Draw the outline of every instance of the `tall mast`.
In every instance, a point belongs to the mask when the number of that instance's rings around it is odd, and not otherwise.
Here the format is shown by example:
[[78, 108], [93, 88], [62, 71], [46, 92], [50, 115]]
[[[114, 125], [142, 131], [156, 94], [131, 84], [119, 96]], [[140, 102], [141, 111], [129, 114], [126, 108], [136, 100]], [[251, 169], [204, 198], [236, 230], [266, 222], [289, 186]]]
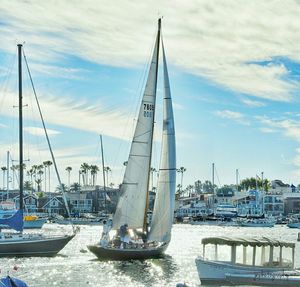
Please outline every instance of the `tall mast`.
[[105, 212], [106, 210], [106, 187], [105, 172], [104, 167], [105, 169], [104, 160], [104, 155], [103, 148], [102, 135], [100, 135], [101, 149], [102, 164], [103, 176], [103, 180], [104, 196], [104, 202]]
[[9, 198], [9, 179], [10, 175], [9, 171], [10, 167], [9, 164], [9, 160], [10, 154], [8, 150], [7, 153], [7, 201]]
[[[148, 208], [149, 202], [148, 204], [149, 198], [149, 192], [150, 178], [151, 162], [152, 154], [153, 136], [153, 132], [152, 132], [150, 144], [150, 155], [148, 179], [147, 178], [148, 184], [147, 182], [146, 201], [144, 217], [144, 220], [143, 231], [147, 233], [148, 233], [147, 222], [147, 214]], [[157, 84], [158, 70], [159, 50], [160, 42], [161, 22], [161, 18], [158, 19], [158, 24], [157, 43], [158, 47], [157, 48], [156, 61], [157, 61], [155, 77], [155, 92], [157, 89]], [[155, 108], [153, 112], [152, 131], [154, 130], [154, 124], [155, 112]]]
[[213, 210], [216, 208], [214, 208], [215, 206], [215, 195], [214, 180], [215, 165], [216, 164], [212, 163], [212, 180], [213, 194]]
[[239, 172], [237, 168], [236, 170], [236, 189], [238, 192], [238, 183], [239, 185], [238, 180]]
[[20, 204], [19, 206], [20, 210], [23, 210], [23, 114], [22, 110], [23, 106], [22, 99], [22, 44], [18, 44], [18, 70], [19, 90], [19, 179], [20, 199]]

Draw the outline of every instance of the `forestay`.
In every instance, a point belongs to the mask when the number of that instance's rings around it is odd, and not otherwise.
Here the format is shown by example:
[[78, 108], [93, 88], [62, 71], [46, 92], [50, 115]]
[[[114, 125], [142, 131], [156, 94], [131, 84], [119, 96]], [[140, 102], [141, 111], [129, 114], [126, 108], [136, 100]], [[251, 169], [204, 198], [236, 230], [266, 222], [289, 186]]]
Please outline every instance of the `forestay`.
[[148, 76], [139, 112], [138, 118], [127, 164], [124, 177], [121, 188], [121, 196], [119, 199], [113, 221], [113, 229], [117, 229], [126, 222], [130, 228], [143, 228], [146, 205], [148, 188], [149, 173], [151, 160], [151, 155], [155, 109], [157, 80], [158, 62], [160, 35], [160, 31], [158, 31]]
[[164, 99], [163, 103], [164, 107], [163, 122], [162, 147], [161, 152], [161, 157], [157, 190], [149, 237], [150, 241], [168, 242], [171, 238], [171, 231], [173, 219], [175, 198], [176, 174], [176, 161], [175, 138], [175, 134], [173, 112], [171, 95], [169, 81], [167, 66], [163, 43], [162, 43], [164, 74]]

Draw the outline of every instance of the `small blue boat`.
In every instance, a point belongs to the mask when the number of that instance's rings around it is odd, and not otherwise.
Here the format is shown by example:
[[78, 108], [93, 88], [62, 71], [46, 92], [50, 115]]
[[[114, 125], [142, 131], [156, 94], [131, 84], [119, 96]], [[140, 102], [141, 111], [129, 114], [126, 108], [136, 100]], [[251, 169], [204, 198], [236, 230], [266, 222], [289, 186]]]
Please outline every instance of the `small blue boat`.
[[0, 286], [7, 287], [28, 287], [28, 285], [24, 282], [16, 278], [13, 278], [9, 276], [5, 276], [7, 277], [1, 278], [0, 282]]

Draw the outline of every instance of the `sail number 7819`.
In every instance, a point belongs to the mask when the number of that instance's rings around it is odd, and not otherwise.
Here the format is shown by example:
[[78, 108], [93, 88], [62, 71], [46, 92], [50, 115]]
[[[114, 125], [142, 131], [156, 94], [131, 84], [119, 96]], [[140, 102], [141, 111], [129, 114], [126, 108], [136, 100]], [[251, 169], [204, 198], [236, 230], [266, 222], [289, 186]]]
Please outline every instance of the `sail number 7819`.
[[152, 117], [154, 109], [154, 105], [152, 104], [144, 104], [144, 117]]

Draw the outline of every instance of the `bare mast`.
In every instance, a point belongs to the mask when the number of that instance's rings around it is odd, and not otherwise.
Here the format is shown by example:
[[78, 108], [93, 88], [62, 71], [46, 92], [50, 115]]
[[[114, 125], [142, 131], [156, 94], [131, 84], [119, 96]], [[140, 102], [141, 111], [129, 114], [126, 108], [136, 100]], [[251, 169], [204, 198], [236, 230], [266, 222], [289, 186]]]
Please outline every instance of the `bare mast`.
[[23, 210], [23, 184], [24, 186], [23, 179], [23, 112], [22, 107], [23, 109], [23, 105], [22, 98], [23, 100], [22, 91], [22, 49], [23, 45], [22, 44], [18, 44], [18, 66], [19, 96], [19, 179], [20, 199], [20, 204], [19, 206], [20, 210]]

